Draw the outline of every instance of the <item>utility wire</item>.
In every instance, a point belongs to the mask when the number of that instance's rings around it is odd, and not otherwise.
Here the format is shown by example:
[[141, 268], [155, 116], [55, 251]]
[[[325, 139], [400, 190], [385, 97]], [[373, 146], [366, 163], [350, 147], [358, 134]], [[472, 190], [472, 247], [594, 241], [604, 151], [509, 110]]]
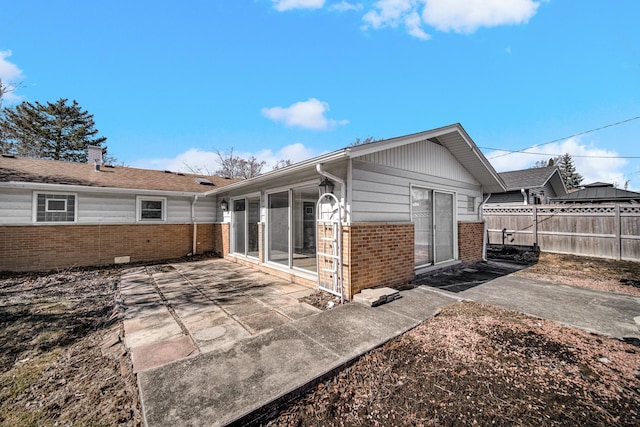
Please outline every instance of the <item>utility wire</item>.
[[[496, 156], [490, 158], [490, 160], [499, 157], [506, 155], [517, 153], [532, 155], [546, 156], [557, 157], [563, 154], [555, 154], [532, 152], [527, 152], [520, 150], [508, 150], [500, 148], [483, 147], [479, 147], [479, 148], [488, 150], [501, 151], [506, 153]], [[640, 156], [611, 156], [589, 155], [575, 155], [571, 154], [571, 158], [587, 158], [610, 159], [640, 159]]]
[[[506, 151], [506, 153], [494, 156], [488, 159], [490, 160], [508, 155], [515, 153], [523, 153], [527, 150], [549, 144], [562, 141], [574, 137], [583, 135], [605, 129], [611, 127], [623, 124], [635, 120], [640, 119], [640, 116], [636, 116], [628, 119], [613, 123], [589, 130], [561, 138], [556, 139], [551, 141], [538, 144], [519, 150], [509, 150], [488, 148], [484, 147], [479, 147], [482, 148], [501, 151]], [[637, 157], [600, 157], [603, 158], [639, 158]], [[591, 157], [589, 156], [571, 156], [574, 157]], [[547, 155], [549, 154], [536, 153], [534, 154]]]

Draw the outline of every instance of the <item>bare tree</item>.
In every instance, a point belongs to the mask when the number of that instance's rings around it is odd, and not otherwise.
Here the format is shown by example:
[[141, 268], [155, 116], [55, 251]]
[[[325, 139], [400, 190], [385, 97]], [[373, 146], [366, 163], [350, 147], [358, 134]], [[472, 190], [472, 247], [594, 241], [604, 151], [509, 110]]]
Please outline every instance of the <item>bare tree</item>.
[[530, 167], [533, 168], [542, 168], [551, 167], [558, 164], [559, 163], [562, 156], [556, 156], [558, 157], [550, 158], [548, 161], [544, 160], [540, 160], [535, 162], [533, 166]]
[[287, 159], [288, 160], [280, 159], [282, 160], [278, 160], [274, 166], [272, 168], [273, 170], [277, 170], [291, 165], [292, 163], [292, 161]]
[[196, 174], [214, 176], [221, 176], [233, 178], [241, 178], [246, 179], [254, 177], [260, 174], [263, 168], [266, 164], [266, 161], [259, 161], [254, 155], [246, 159], [239, 156], [234, 153], [234, 147], [223, 153], [217, 149], [215, 152], [218, 157], [219, 169], [213, 169], [207, 166], [195, 166], [184, 163], [185, 167], [192, 173]]
[[355, 140], [348, 146], [356, 146], [370, 143], [375, 142], [380, 140], [373, 137], [374, 136], [370, 136], [363, 139], [356, 137]]

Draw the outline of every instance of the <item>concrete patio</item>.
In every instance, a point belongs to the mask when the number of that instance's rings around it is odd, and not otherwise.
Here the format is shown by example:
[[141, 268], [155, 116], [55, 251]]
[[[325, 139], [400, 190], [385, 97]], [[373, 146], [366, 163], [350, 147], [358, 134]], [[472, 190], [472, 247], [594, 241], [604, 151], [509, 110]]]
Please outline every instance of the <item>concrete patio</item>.
[[130, 349], [139, 384], [144, 420], [147, 426], [240, 425], [253, 420], [274, 402], [292, 397], [366, 352], [409, 330], [448, 305], [461, 300], [476, 300], [524, 312], [613, 337], [640, 337], [634, 318], [640, 314], [640, 297], [631, 297], [520, 278], [508, 275], [454, 293], [423, 285], [400, 292], [401, 298], [374, 308], [356, 303], [341, 305], [324, 312], [297, 300], [315, 291], [225, 260], [208, 261], [134, 268], [122, 275], [121, 290], [125, 305], [125, 342]]
[[290, 283], [225, 260], [210, 260], [199, 262], [170, 264], [130, 269], [121, 276], [121, 294], [126, 308], [124, 321], [125, 343], [131, 352], [135, 372], [140, 372], [198, 354], [230, 347], [239, 341], [268, 331], [276, 327], [321, 311], [308, 304], [300, 302], [299, 298], [312, 294], [314, 290]]

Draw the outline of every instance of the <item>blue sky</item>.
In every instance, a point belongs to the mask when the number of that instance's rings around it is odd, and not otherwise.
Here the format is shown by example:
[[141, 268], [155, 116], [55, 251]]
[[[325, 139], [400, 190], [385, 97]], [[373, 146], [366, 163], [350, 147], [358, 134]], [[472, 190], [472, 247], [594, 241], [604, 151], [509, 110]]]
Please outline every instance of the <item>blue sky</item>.
[[[571, 153], [585, 181], [608, 181], [640, 191], [640, 159], [608, 157], [639, 157], [640, 118], [566, 140], [561, 138], [640, 116], [640, 3], [636, 0], [382, 0], [378, 1], [304, 0], [129, 1], [24, 1], [4, 3], [0, 17], [0, 79], [21, 84], [4, 102], [75, 100], [93, 115], [101, 135], [106, 136], [109, 152], [129, 166], [179, 170], [186, 164], [216, 169], [214, 150], [229, 150], [266, 160], [269, 167], [281, 158], [296, 161], [347, 146], [357, 138], [389, 138], [460, 122], [499, 172], [527, 167], [554, 154]], [[557, 139], [561, 141], [528, 150], [542, 155], [514, 154], [498, 157], [495, 149], [518, 150]]]

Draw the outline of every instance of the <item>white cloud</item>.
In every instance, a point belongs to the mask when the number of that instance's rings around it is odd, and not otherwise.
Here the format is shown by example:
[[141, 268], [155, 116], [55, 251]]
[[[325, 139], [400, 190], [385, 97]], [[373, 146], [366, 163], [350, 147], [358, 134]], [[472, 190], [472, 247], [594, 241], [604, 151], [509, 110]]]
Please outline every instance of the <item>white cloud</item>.
[[[209, 171], [213, 173], [220, 167], [218, 161], [218, 156], [215, 151], [209, 151], [192, 148], [172, 158], [159, 158], [141, 159], [133, 163], [132, 166], [140, 168], [160, 170], [169, 170], [177, 172], [191, 172], [195, 170]], [[294, 163], [309, 159], [324, 153], [309, 147], [301, 143], [295, 143], [286, 146], [275, 152], [270, 149], [265, 149], [255, 152], [234, 151], [234, 155], [247, 159], [252, 156], [261, 161], [267, 162], [262, 172], [269, 172], [279, 160], [289, 160]]]
[[378, 29], [388, 27], [395, 28], [403, 25], [410, 35], [425, 40], [431, 38], [422, 27], [428, 25], [440, 31], [463, 33], [467, 34], [472, 33], [481, 27], [491, 27], [503, 25], [512, 25], [526, 23], [535, 14], [540, 3], [533, 0], [378, 0], [363, 18], [365, 30], [369, 28]]
[[337, 120], [329, 119], [325, 116], [329, 109], [329, 104], [321, 101], [315, 98], [311, 98], [306, 101], [297, 102], [288, 107], [273, 107], [269, 108], [265, 107], [261, 111], [264, 116], [275, 122], [283, 123], [285, 126], [316, 130], [326, 130], [331, 129], [339, 125], [344, 125], [349, 122], [346, 120]]
[[363, 5], [360, 3], [353, 4], [346, 1], [341, 1], [343, 2], [332, 4], [329, 8], [329, 10], [340, 12], [355, 11], [359, 11], [363, 9]]
[[[498, 172], [525, 169], [532, 166], [537, 161], [546, 160], [557, 155], [568, 153], [572, 156], [576, 171], [584, 177], [583, 184], [599, 181], [611, 183], [616, 183], [621, 186], [625, 183], [621, 181], [623, 174], [622, 169], [628, 162], [624, 159], [606, 158], [620, 156], [617, 152], [597, 147], [593, 144], [583, 143], [580, 138], [574, 137], [561, 142], [528, 149], [523, 153], [515, 153], [495, 158], [492, 158], [505, 152], [495, 151], [486, 155], [490, 162]], [[538, 155], [524, 153], [543, 153]], [[578, 156], [596, 156], [594, 157], [576, 157]]]
[[324, 7], [325, 0], [271, 0], [274, 4], [273, 8], [281, 12], [285, 11], [297, 9], [318, 9]]
[[6, 59], [12, 55], [12, 53], [9, 49], [5, 51], [0, 51], [0, 79], [4, 85], [5, 85], [11, 90], [4, 95], [3, 100], [10, 104], [17, 103], [23, 98], [16, 94], [15, 91], [15, 85], [20, 83], [24, 78], [23, 71]]
[[363, 20], [366, 24], [363, 27], [365, 30], [369, 28], [378, 29], [386, 27], [390, 27], [395, 28], [403, 24], [412, 36], [425, 40], [431, 37], [421, 28], [422, 22], [417, 10], [418, 4], [417, 0], [379, 0], [374, 5], [374, 9], [370, 10], [364, 15]]
[[441, 31], [452, 31], [460, 33], [472, 33], [481, 27], [491, 27], [503, 25], [512, 25], [526, 23], [535, 14], [540, 3], [532, 0], [423, 0], [425, 4], [422, 15], [424, 22]]

